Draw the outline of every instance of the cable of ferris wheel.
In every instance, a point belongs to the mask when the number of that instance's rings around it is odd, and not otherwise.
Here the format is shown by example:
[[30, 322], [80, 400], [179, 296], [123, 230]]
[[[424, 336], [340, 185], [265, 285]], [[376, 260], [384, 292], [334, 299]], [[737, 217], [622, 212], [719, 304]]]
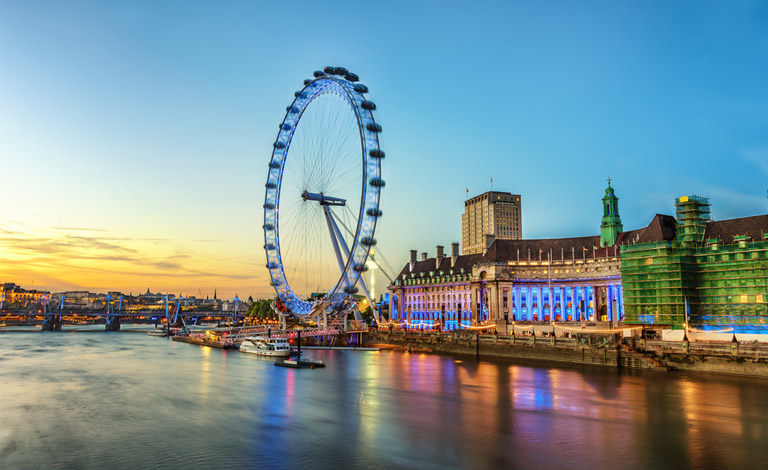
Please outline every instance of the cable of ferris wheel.
[[[376, 265], [390, 282], [393, 283], [394, 281], [392, 277], [389, 273], [386, 268], [382, 266], [373, 254], [369, 255], [369, 257]], [[339, 222], [345, 230], [350, 237], [354, 237], [354, 233], [347, 226], [343, 221], [339, 219]], [[394, 271], [389, 263], [387, 262], [380, 249], [376, 249], [378, 250], [378, 254], [393, 273]], [[346, 211], [348, 211], [353, 218], [354, 216], [349, 208], [345, 206]]]

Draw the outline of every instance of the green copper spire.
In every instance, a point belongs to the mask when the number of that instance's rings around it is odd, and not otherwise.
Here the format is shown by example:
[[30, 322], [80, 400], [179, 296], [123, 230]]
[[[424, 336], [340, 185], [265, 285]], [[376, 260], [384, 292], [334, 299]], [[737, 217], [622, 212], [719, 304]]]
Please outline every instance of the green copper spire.
[[618, 197], [616, 197], [613, 189], [610, 185], [610, 178], [608, 178], [608, 186], [605, 191], [605, 195], [602, 199], [603, 207], [603, 215], [601, 224], [600, 245], [602, 247], [611, 246], [615, 244], [619, 233], [623, 232], [623, 226], [619, 215], [618, 204]]

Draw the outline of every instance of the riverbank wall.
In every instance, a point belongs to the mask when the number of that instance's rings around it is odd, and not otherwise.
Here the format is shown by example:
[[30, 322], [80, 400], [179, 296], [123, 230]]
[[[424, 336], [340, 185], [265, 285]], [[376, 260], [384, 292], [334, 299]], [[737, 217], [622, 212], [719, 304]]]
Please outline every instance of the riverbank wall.
[[482, 334], [472, 331], [444, 332], [389, 330], [369, 330], [367, 340], [368, 346], [393, 347], [405, 350], [418, 350], [448, 354], [473, 355], [482, 358], [503, 358], [529, 360], [553, 363], [583, 365], [641, 370], [670, 371], [678, 370], [747, 376], [768, 377], [768, 344], [713, 343], [692, 343], [685, 341], [655, 341], [622, 337], [622, 333], [578, 333], [568, 337], [552, 337]]
[[768, 377], [768, 344], [755, 342], [721, 342], [667, 341], [635, 339], [632, 348], [644, 354], [651, 356], [672, 370], [691, 371], [746, 376]]
[[470, 331], [448, 332], [442, 333], [438, 332], [370, 330], [368, 334], [368, 342], [374, 346], [385, 345], [394, 346], [407, 350], [426, 350], [431, 352], [501, 358], [510, 358], [570, 364], [592, 365], [605, 367], [660, 370], [666, 370], [665, 366], [647, 355], [621, 347], [621, 335], [617, 333], [578, 334], [568, 338], [509, 335], [494, 335], [480, 334]]

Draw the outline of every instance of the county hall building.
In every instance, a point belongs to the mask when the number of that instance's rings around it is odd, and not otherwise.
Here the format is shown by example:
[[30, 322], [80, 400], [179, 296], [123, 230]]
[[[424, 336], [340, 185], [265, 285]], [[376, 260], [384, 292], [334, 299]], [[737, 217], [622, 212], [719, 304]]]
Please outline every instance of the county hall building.
[[[687, 232], [687, 222], [671, 216], [657, 214], [645, 228], [624, 232], [619, 213], [618, 199], [609, 183], [602, 201], [602, 218], [599, 235], [583, 237], [548, 239], [521, 239], [513, 235], [497, 237], [489, 221], [511, 216], [511, 222], [520, 228], [519, 196], [490, 192], [468, 200], [462, 220], [462, 240], [472, 240], [473, 245], [468, 253], [459, 254], [459, 244], [454, 242], [448, 255], [442, 246], [437, 246], [434, 257], [411, 250], [409, 260], [389, 287], [391, 319], [405, 326], [415, 327], [441, 325], [445, 329], [454, 329], [459, 321], [465, 326], [493, 323], [501, 334], [509, 331], [512, 322], [607, 322], [614, 327], [626, 320], [630, 323], [644, 323], [654, 312], [670, 310], [662, 302], [669, 302], [667, 291], [648, 292], [642, 280], [652, 273], [654, 282], [663, 282], [661, 271], [640, 257], [661, 247], [671, 251], [680, 232]], [[768, 215], [711, 223], [710, 228], [718, 230], [718, 242], [735, 241], [745, 247], [745, 236], [751, 240], [751, 252], [743, 257], [757, 261], [749, 295], [745, 298], [754, 302], [768, 301], [768, 293], [764, 296], [756, 290], [766, 290], [765, 242], [768, 229]], [[476, 245], [477, 234], [466, 234], [482, 223], [488, 228], [481, 250]], [[629, 305], [622, 279], [622, 256], [629, 279]], [[505, 195], [505, 207], [492, 207]], [[664, 316], [656, 315], [656, 323], [664, 323]], [[684, 303], [682, 298], [675, 298], [676, 306]], [[487, 219], [481, 222], [469, 220], [474, 217]], [[625, 304], [631, 308], [625, 319]], [[757, 313], [765, 309], [763, 305], [756, 308]], [[686, 287], [696, 290], [690, 281]], [[701, 240], [709, 246], [714, 242]], [[683, 326], [670, 323], [672, 328]], [[703, 297], [691, 297], [695, 301]]]

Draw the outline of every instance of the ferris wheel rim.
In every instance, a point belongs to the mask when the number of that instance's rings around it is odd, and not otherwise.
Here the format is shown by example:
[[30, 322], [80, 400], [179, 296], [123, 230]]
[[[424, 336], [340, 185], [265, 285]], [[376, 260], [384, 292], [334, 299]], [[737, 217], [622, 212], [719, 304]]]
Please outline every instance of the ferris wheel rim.
[[288, 106], [273, 146], [266, 186], [264, 210], [264, 245], [271, 282], [279, 299], [287, 305], [293, 314], [309, 314], [315, 302], [301, 300], [292, 289], [285, 272], [280, 243], [280, 224], [279, 211], [281, 200], [283, 174], [295, 131], [309, 105], [317, 98], [328, 93], [335, 93], [348, 103], [354, 114], [357, 125], [362, 162], [362, 177], [359, 208], [354, 236], [346, 261], [338, 279], [325, 296], [333, 303], [342, 303], [347, 296], [356, 292], [356, 285], [365, 267], [371, 249], [375, 244], [374, 234], [378, 219], [381, 215], [379, 207], [381, 189], [384, 185], [381, 175], [381, 159], [384, 155], [379, 146], [379, 133], [382, 127], [376, 122], [373, 113], [377, 106], [364, 97], [368, 90], [365, 85], [357, 84], [357, 76], [346, 71], [343, 78], [337, 73], [315, 72], [315, 79], [305, 81], [305, 86], [296, 93], [293, 102]]

